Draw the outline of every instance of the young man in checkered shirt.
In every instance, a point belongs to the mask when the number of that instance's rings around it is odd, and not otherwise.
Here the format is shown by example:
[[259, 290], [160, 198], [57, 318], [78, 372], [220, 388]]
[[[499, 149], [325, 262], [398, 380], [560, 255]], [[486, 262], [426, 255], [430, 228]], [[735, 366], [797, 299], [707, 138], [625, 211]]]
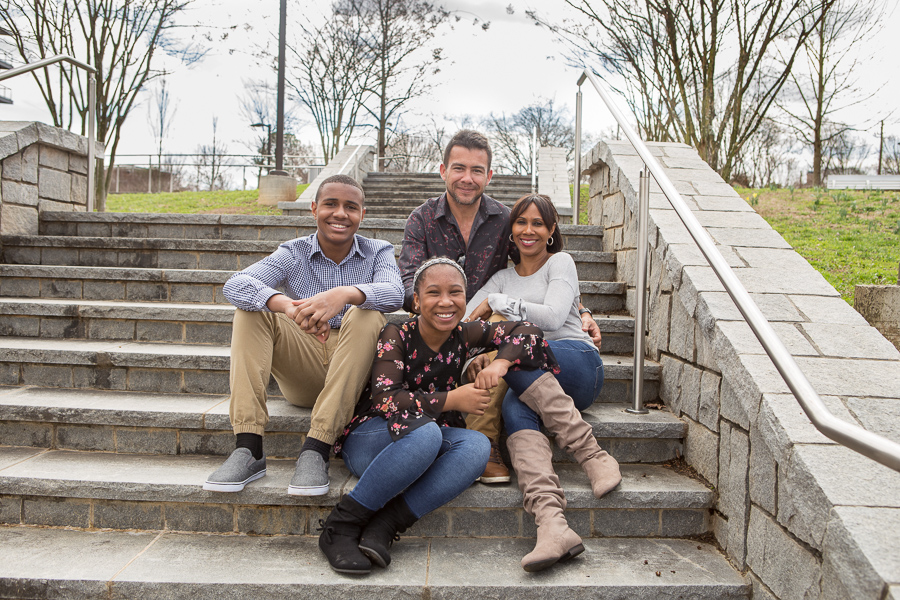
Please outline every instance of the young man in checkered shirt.
[[377, 338], [385, 322], [382, 312], [393, 312], [402, 306], [404, 292], [392, 244], [355, 235], [365, 214], [363, 190], [354, 179], [340, 174], [324, 180], [311, 207], [318, 228], [315, 234], [283, 243], [274, 253], [231, 277], [222, 290], [227, 299], [236, 306], [231, 347], [230, 397], [230, 418], [236, 437], [236, 449], [222, 466], [210, 476], [203, 488], [210, 491], [237, 492], [266, 473], [262, 441], [268, 417], [265, 394], [270, 375], [274, 376], [285, 398], [294, 405], [312, 408], [310, 428], [287, 493], [310, 496], [327, 494], [329, 488], [328, 461], [330, 448], [350, 418], [370, 374]]

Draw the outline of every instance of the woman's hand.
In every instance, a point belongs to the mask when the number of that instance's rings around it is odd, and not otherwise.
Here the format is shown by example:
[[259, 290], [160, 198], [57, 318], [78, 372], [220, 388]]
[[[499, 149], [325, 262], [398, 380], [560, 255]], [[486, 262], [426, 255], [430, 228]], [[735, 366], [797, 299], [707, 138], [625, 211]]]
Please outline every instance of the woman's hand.
[[466, 384], [448, 392], [444, 405], [444, 411], [454, 410], [477, 415], [483, 415], [486, 408], [490, 400], [490, 395], [487, 389], [479, 389], [473, 384]]
[[468, 381], [473, 382], [475, 381], [476, 377], [483, 369], [489, 365], [491, 361], [488, 354], [480, 354], [473, 358], [470, 362], [467, 368], [466, 375]]
[[485, 298], [472, 312], [464, 321], [468, 322], [481, 319], [482, 320], [487, 320], [493, 312], [490, 306], [487, 298]]
[[476, 377], [474, 383], [476, 387], [485, 391], [497, 386], [500, 381], [507, 372], [509, 367], [512, 363], [505, 359], [495, 359], [492, 363], [480, 371]]

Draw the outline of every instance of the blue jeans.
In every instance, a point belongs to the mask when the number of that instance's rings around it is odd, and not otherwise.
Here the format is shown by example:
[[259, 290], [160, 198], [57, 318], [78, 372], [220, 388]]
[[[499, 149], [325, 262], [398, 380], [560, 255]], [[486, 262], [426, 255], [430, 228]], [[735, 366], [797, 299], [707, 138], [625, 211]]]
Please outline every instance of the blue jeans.
[[348, 468], [360, 480], [350, 494], [353, 499], [371, 510], [378, 510], [400, 493], [417, 519], [450, 501], [471, 485], [484, 471], [490, 452], [490, 442], [484, 435], [476, 431], [452, 427], [441, 427], [433, 422], [421, 426], [392, 443], [386, 419], [375, 417], [365, 422], [350, 433], [345, 442], [342, 451], [343, 459]]
[[[548, 341], [562, 371], [555, 376], [565, 393], [573, 398], [575, 407], [581, 411], [590, 406], [599, 394], [604, 382], [603, 364], [597, 349], [590, 343], [574, 340]], [[504, 378], [510, 388], [503, 400], [502, 407], [503, 419], [508, 436], [522, 429], [540, 430], [540, 420], [537, 414], [518, 398], [537, 379], [545, 373], [541, 370], [509, 370]]]

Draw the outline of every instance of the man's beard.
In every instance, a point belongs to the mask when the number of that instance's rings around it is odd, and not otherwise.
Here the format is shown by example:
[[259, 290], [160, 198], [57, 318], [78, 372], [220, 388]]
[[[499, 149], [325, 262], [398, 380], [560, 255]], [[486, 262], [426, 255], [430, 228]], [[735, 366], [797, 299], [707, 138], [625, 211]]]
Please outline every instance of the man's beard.
[[451, 198], [457, 203], [464, 206], [470, 206], [474, 204], [480, 200], [483, 194], [483, 192], [479, 194], [470, 201], [468, 202], [461, 201], [453, 192], [448, 189], [446, 194]]

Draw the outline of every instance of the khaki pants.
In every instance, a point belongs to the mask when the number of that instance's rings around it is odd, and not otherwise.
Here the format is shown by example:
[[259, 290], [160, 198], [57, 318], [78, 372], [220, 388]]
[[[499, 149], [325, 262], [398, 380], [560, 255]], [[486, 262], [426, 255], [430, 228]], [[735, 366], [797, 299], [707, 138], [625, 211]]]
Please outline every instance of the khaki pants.
[[262, 436], [268, 420], [266, 388], [271, 374], [276, 380], [284, 396], [291, 404], [312, 409], [309, 437], [332, 445], [351, 418], [358, 399], [370, 376], [377, 339], [386, 319], [380, 312], [351, 307], [344, 316], [339, 330], [332, 330], [325, 344], [302, 330], [282, 313], [235, 311], [231, 349], [230, 389], [230, 417], [234, 433], [254, 433]]
[[[477, 415], [471, 414], [467, 416], [466, 421], [467, 428], [483, 433], [493, 443], [498, 443], [502, 427], [502, 401], [508, 389], [506, 382], [501, 380], [498, 385], [490, 390], [490, 400], [483, 415]], [[487, 321], [496, 322], [508, 320], [500, 315], [494, 314]], [[494, 351], [486, 354], [493, 360], [498, 353]]]

